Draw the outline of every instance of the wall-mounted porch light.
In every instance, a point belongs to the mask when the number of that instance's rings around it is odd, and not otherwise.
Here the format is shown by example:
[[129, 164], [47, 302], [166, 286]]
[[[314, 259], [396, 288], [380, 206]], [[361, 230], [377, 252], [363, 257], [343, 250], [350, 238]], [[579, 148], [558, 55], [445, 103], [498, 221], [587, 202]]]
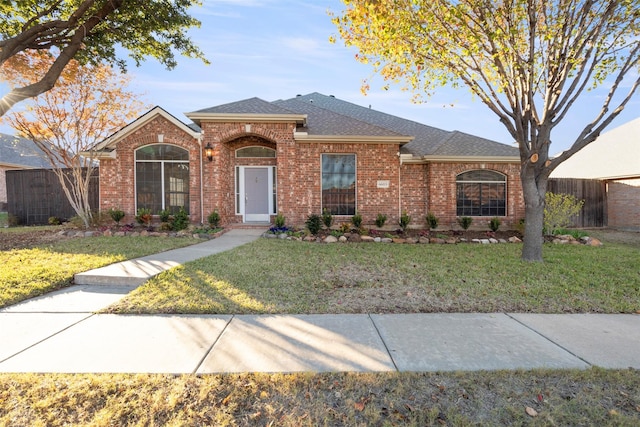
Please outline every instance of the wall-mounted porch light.
[[207, 158], [210, 162], [213, 160], [214, 150], [210, 143], [207, 143], [207, 144], [204, 149], [204, 153]]

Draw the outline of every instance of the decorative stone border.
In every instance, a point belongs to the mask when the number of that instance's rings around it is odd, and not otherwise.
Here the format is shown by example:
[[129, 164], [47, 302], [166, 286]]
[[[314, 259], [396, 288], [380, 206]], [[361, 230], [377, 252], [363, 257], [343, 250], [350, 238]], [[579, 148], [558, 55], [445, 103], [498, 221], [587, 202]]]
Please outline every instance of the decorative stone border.
[[194, 233], [193, 231], [185, 230], [177, 232], [151, 232], [146, 230], [138, 231], [115, 231], [108, 229], [104, 231], [94, 230], [83, 231], [75, 230], [63, 230], [58, 232], [57, 235], [67, 237], [82, 237], [82, 238], [103, 236], [108, 237], [122, 237], [126, 236], [135, 237], [140, 237], [179, 238], [190, 238], [206, 240], [210, 240], [219, 237], [229, 230], [225, 229], [215, 233]]

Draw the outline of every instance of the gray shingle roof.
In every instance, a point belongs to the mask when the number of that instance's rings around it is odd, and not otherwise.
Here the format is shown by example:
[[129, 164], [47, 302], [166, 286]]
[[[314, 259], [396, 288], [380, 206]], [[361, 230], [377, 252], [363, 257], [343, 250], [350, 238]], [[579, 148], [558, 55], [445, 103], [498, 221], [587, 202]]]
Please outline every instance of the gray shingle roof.
[[50, 164], [43, 156], [41, 152], [31, 140], [6, 134], [0, 134], [0, 164], [7, 164], [27, 167], [30, 168], [51, 168]]
[[297, 98], [275, 101], [273, 104], [308, 116], [307, 123], [307, 133], [310, 135], [322, 135], [369, 136], [402, 136], [403, 134], [394, 131], [377, 125], [374, 123], [368, 123], [318, 106], [310, 102], [306, 102]]
[[[402, 135], [414, 136], [413, 140], [402, 147], [401, 151], [419, 157], [430, 155], [449, 156], [474, 156], [519, 157], [519, 152], [517, 148], [494, 141], [456, 131], [450, 132], [410, 120], [405, 119], [338, 99], [332, 96], [328, 96], [315, 92], [310, 94], [298, 96], [286, 101], [277, 101], [273, 103], [290, 105], [291, 100], [309, 104], [367, 123], [382, 127]], [[310, 127], [313, 118], [310, 113], [308, 120]]]
[[457, 131], [451, 132], [361, 106], [316, 92], [305, 95], [299, 95], [291, 99], [268, 102], [258, 98], [252, 98], [196, 111], [195, 113], [240, 114], [307, 114], [307, 130], [308, 135], [355, 136], [400, 136], [413, 137], [412, 141], [403, 145], [400, 152], [418, 157], [431, 156], [462, 157], [519, 157], [519, 152], [517, 148], [494, 141]]
[[297, 114], [297, 113], [278, 106], [273, 103], [265, 101], [259, 98], [255, 97], [239, 101], [212, 107], [195, 111], [195, 113], [235, 114]]

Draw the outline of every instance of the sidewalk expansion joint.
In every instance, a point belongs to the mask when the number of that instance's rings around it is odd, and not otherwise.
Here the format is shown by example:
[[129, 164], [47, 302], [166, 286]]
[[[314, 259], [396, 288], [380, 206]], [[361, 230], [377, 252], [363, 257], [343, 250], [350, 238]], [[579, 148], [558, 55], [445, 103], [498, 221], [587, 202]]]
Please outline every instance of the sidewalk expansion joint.
[[514, 317], [508, 313], [503, 313], [508, 317], [513, 320], [535, 333], [546, 340], [569, 354], [578, 359], [582, 361], [586, 364], [591, 367], [595, 366], [595, 365], [575, 353], [569, 349], [543, 334], [532, 327]]
[[393, 364], [395, 371], [398, 372], [400, 371], [387, 344], [381, 334], [379, 329], [375, 322], [370, 313], [366, 313], [369, 318], [376, 332], [386, 351], [389, 356], [390, 359]]
[[[95, 316], [95, 313], [91, 313], [90, 315], [79, 320], [73, 323], [38, 341], [9, 356], [4, 359], [0, 360], [0, 372], [1, 370], [1, 364], [10, 359], [19, 355], [32, 348], [65, 331], [94, 316]], [[84, 312], [80, 312], [83, 314]]]
[[235, 318], [235, 314], [233, 314], [229, 319], [222, 330], [208, 349], [204, 354], [202, 358], [200, 359], [195, 368], [192, 372], [192, 374], [196, 374], [198, 370], [204, 362], [205, 360], [213, 350], [214, 347], [223, 335], [233, 319]]

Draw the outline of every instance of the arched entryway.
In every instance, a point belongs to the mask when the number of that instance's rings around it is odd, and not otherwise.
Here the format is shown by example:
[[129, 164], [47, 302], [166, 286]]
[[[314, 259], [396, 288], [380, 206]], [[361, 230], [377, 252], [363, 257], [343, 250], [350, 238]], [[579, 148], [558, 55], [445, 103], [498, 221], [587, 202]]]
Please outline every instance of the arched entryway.
[[276, 155], [276, 150], [268, 147], [260, 146], [247, 146], [235, 150], [235, 157], [236, 161], [235, 172], [236, 214], [242, 216], [243, 222], [270, 222], [270, 216], [276, 214], [277, 210], [276, 199], [277, 190], [276, 169], [274, 162]]

